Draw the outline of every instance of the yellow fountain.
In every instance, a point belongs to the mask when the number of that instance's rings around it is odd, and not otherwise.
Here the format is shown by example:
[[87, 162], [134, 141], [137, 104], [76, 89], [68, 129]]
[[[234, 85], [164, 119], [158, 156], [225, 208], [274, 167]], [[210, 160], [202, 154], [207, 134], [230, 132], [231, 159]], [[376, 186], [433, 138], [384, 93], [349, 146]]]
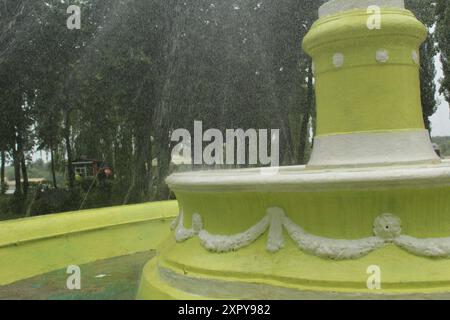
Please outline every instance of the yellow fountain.
[[175, 174], [168, 178], [168, 183], [177, 196], [180, 213], [173, 225], [173, 234], [160, 246], [158, 257], [147, 264], [144, 270], [138, 295], [139, 299], [162, 299], [234, 298], [239, 299], [379, 298], [425, 298], [450, 297], [450, 163], [440, 160], [434, 152], [421, 116], [419, 76], [419, 47], [427, 35], [427, 30], [404, 5], [402, 0], [333, 0], [320, 7], [319, 18], [305, 38], [303, 48], [314, 60], [317, 107], [317, 135], [310, 163], [306, 166], [260, 169]]

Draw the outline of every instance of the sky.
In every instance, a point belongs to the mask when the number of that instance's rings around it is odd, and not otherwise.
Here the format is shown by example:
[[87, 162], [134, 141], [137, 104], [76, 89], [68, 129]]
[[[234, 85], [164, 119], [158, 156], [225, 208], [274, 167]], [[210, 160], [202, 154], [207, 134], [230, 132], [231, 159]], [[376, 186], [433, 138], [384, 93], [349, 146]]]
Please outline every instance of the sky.
[[[432, 130], [431, 135], [434, 136], [450, 136], [450, 113], [449, 104], [445, 101], [444, 97], [437, 92], [436, 97], [438, 103], [438, 107], [436, 113], [432, 116], [430, 118], [432, 126]], [[443, 77], [442, 64], [440, 60], [440, 55], [435, 56], [435, 63], [437, 71], [435, 80], [437, 84], [437, 90], [440, 86], [439, 81]]]

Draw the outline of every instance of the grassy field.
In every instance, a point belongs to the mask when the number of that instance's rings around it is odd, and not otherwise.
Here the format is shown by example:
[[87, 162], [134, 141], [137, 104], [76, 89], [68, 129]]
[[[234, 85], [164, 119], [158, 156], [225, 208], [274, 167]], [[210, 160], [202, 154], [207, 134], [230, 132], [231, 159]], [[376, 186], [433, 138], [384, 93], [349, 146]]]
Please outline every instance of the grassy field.
[[[52, 177], [50, 169], [48, 168], [49, 164], [44, 164], [41, 162], [37, 162], [27, 166], [28, 171], [28, 175], [30, 179], [34, 179], [34, 178], [38, 179], [42, 178], [48, 181], [52, 181]], [[8, 180], [13, 181], [14, 181], [14, 168], [11, 166], [7, 166], [5, 172], [6, 170], [5, 175]], [[56, 174], [57, 182], [60, 184], [64, 182], [64, 177], [60, 172], [56, 172]]]
[[79, 266], [81, 270], [81, 290], [69, 290], [66, 285], [67, 279], [70, 275], [66, 273], [66, 268], [21, 281], [6, 286], [0, 287], [0, 300], [134, 300], [137, 291], [142, 270], [145, 264], [155, 255], [155, 251], [151, 251], [132, 255], [113, 258]]

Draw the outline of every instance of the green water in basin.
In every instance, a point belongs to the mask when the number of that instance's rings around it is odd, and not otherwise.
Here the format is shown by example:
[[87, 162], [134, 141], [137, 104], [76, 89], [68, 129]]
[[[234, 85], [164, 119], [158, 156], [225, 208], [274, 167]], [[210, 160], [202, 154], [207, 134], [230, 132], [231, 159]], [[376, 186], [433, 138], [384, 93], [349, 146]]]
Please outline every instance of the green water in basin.
[[0, 300], [113, 300], [131, 300], [135, 299], [143, 266], [156, 254], [154, 250], [146, 252], [103, 260], [79, 266], [81, 270], [81, 290], [69, 290], [66, 284], [67, 280], [70, 275], [66, 273], [66, 268], [58, 270], [24, 280], [5, 286], [0, 286]]

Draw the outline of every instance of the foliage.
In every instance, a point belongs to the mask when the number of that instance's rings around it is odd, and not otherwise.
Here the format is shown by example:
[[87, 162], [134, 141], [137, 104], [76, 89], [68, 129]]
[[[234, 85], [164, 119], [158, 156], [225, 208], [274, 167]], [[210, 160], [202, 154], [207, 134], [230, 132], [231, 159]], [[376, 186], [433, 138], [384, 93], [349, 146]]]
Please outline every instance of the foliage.
[[[32, 207], [34, 214], [170, 198], [165, 179], [170, 172], [171, 134], [175, 129], [184, 128], [192, 131], [194, 120], [202, 120], [205, 128], [231, 129], [244, 128], [279, 128], [281, 135], [281, 164], [286, 165], [306, 163], [315, 126], [312, 63], [300, 48], [303, 37], [317, 17], [317, 9], [325, 0], [240, 0], [196, 0], [192, 1], [166, 0], [0, 0], [0, 151], [4, 151], [12, 165], [6, 176], [16, 181], [16, 203], [31, 197], [29, 178], [40, 175], [60, 189], [50, 190], [38, 195]], [[438, 1], [436, 12], [432, 0], [406, 0], [407, 6], [430, 28], [438, 17], [436, 36], [448, 76], [449, 41], [447, 1]], [[421, 49], [421, 87], [424, 118], [428, 126], [428, 117], [436, 110], [433, 57], [436, 51], [432, 34]], [[72, 161], [83, 156], [107, 162], [113, 169], [115, 179], [98, 181], [86, 180], [76, 182]], [[81, 30], [69, 30], [66, 26], [68, 4], [81, 6]], [[31, 164], [31, 155], [36, 150], [42, 150], [50, 154], [51, 164], [47, 167]], [[443, 83], [442, 90], [448, 94], [448, 78]]]
[[432, 142], [437, 144], [439, 147], [441, 154], [441, 156], [446, 157], [450, 157], [450, 137], [433, 137], [432, 140]]
[[[431, 116], [436, 112], [437, 104], [436, 97], [436, 87], [435, 82], [436, 72], [434, 58], [437, 53], [437, 49], [435, 46], [435, 35], [429, 32], [428, 37], [422, 45], [420, 49], [420, 69], [421, 91], [421, 99], [424, 123], [427, 129], [431, 131], [431, 124], [429, 118]], [[436, 9], [434, 0], [406, 0], [405, 3], [406, 7], [412, 11], [420, 21], [424, 23], [428, 29], [431, 29], [435, 23], [435, 13]]]
[[450, 4], [448, 0], [438, 0], [436, 10], [437, 21], [436, 28], [436, 37], [438, 41], [443, 69], [444, 77], [441, 82], [440, 92], [444, 95], [445, 99], [450, 103], [450, 34], [449, 30], [450, 26]]
[[79, 205], [81, 197], [81, 195], [77, 192], [60, 189], [51, 189], [43, 191], [39, 191], [36, 195], [32, 205], [32, 215], [39, 215], [69, 211], [74, 211], [79, 209]]

